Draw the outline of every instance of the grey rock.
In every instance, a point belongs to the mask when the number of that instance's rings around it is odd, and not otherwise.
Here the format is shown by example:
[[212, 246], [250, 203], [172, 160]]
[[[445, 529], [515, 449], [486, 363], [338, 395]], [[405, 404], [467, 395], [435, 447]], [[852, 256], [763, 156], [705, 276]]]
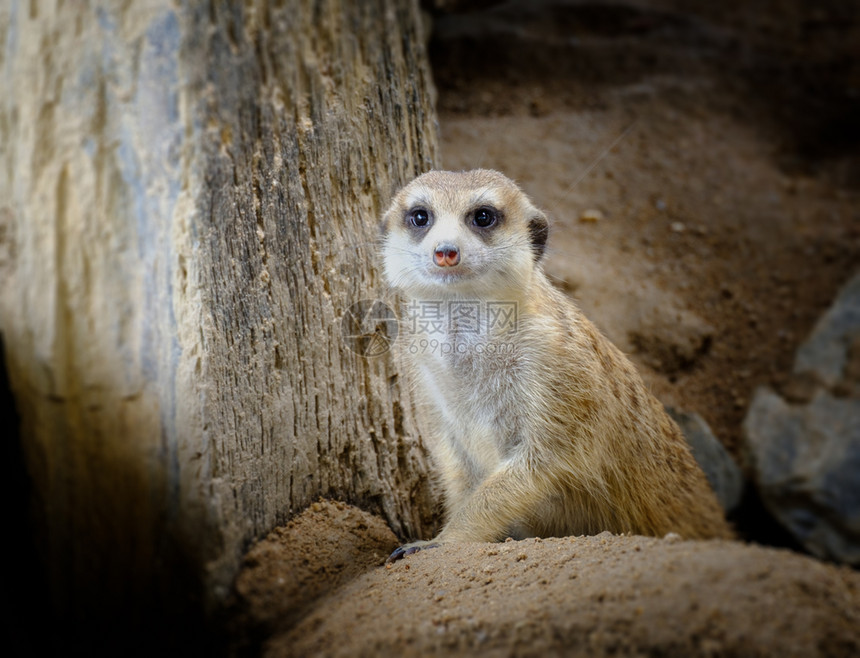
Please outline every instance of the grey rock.
[[792, 380], [783, 392], [788, 401], [767, 388], [757, 389], [744, 424], [745, 454], [762, 501], [769, 511], [812, 555], [860, 566], [860, 277], [859, 273], [846, 284], [829, 310], [823, 315], [805, 344], [798, 350]]
[[667, 407], [667, 411], [679, 426], [690, 445], [692, 454], [705, 474], [723, 508], [727, 513], [736, 508], [740, 501], [743, 490], [743, 476], [741, 470], [714, 434], [706, 422], [697, 414]]
[[860, 400], [835, 397], [823, 390], [807, 405], [792, 406], [767, 388], [760, 388], [756, 392], [744, 425], [748, 452], [759, 492], [767, 509], [812, 555], [860, 566]]
[[859, 350], [860, 332], [860, 273], [857, 273], [842, 289], [831, 307], [819, 321], [805, 344], [801, 346], [796, 357], [794, 371], [798, 375], [813, 374], [817, 380], [831, 389], [842, 385], [857, 394], [856, 363], [860, 358]]

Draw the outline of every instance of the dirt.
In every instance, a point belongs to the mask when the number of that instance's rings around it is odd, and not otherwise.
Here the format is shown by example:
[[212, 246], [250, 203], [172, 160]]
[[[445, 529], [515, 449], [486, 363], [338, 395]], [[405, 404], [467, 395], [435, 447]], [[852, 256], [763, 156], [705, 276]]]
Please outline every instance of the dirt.
[[[860, 262], [860, 12], [853, 1], [722, 2], [717, 5], [667, 0], [606, 4], [542, 0], [435, 18], [431, 46], [445, 168], [493, 167], [514, 178], [553, 219], [546, 270], [613, 341], [630, 354], [655, 394], [666, 403], [701, 414], [736, 459], [742, 460], [741, 424], [756, 386], [790, 389], [794, 352]], [[381, 566], [385, 554], [399, 543], [382, 522], [341, 504], [321, 503], [253, 549], [237, 585], [238, 634], [271, 656], [340, 655], [829, 655], [860, 655], [860, 575], [792, 552], [738, 542], [696, 542], [611, 535], [452, 546], [422, 552], [388, 568]], [[746, 540], [791, 545], [758, 509], [752, 490], [734, 520]]]
[[347, 505], [322, 501], [253, 547], [237, 583], [237, 626], [244, 634], [244, 644], [235, 652], [269, 656], [394, 656], [442, 655], [535, 656], [675, 655], [692, 656], [851, 656], [860, 653], [860, 574], [787, 551], [727, 541], [684, 541], [672, 534], [665, 538], [601, 535], [442, 546], [383, 567], [384, 555], [400, 543], [382, 521]]
[[315, 601], [372, 568], [381, 565], [399, 542], [383, 520], [343, 503], [320, 501], [281, 528], [277, 528], [245, 554], [243, 569], [235, 583], [236, 606], [232, 622], [235, 637], [239, 638], [243, 648], [249, 649], [279, 629], [288, 628], [300, 620]]

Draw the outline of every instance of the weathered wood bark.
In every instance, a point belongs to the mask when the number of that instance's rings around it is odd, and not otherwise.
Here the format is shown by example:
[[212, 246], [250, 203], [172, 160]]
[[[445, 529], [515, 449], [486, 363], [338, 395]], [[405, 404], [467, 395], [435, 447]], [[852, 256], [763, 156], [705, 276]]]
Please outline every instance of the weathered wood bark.
[[410, 0], [374, 0], [369, 2], [193, 3], [183, 5], [159, 0], [96, 7], [81, 3], [2, 3], [0, 9], [0, 247], [0, 320], [12, 384], [22, 421], [22, 439], [37, 498], [38, 535], [61, 608], [72, 611], [94, 586], [106, 607], [174, 600], [184, 577], [212, 605], [227, 592], [243, 547], [321, 495], [344, 499], [383, 514], [397, 532], [410, 536], [428, 533], [431, 514], [424, 453], [413, 424], [411, 404], [389, 357], [365, 359], [350, 351], [341, 337], [339, 319], [354, 301], [384, 296], [376, 238], [377, 217], [394, 188], [435, 163], [436, 142], [428, 73], [416, 4]]

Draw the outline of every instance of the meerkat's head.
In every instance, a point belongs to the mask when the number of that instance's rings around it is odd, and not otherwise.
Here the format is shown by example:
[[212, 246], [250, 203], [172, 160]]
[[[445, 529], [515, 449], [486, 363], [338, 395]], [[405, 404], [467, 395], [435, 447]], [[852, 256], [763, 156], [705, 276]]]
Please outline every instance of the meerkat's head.
[[417, 178], [397, 193], [383, 218], [385, 276], [391, 285], [414, 297], [440, 297], [472, 295], [481, 298], [526, 287], [538, 262], [543, 256], [548, 233], [547, 218], [512, 181], [498, 172], [489, 170], [474, 170], [465, 172], [430, 171]]

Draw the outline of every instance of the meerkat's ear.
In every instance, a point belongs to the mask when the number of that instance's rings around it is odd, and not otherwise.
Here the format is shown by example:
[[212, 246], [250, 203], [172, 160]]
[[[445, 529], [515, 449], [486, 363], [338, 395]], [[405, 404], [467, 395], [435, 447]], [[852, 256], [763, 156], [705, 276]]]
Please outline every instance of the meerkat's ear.
[[549, 231], [548, 219], [539, 211], [536, 211], [534, 216], [529, 221], [528, 228], [535, 262], [539, 261], [544, 254]]

